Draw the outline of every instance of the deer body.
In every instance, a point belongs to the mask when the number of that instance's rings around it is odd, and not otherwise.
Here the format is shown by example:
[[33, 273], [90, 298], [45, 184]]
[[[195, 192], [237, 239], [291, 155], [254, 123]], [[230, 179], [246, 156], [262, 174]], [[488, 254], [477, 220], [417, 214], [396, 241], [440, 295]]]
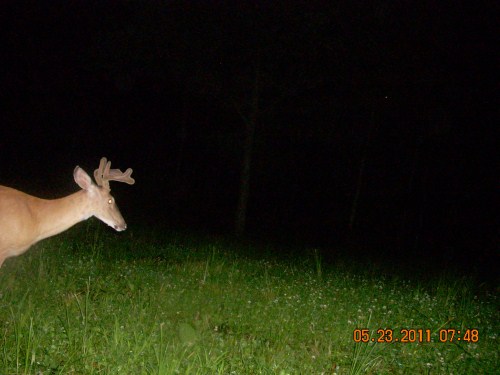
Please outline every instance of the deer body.
[[100, 167], [94, 173], [98, 185], [94, 184], [86, 172], [81, 167], [76, 167], [73, 174], [76, 183], [80, 186], [82, 190], [62, 198], [50, 200], [38, 198], [8, 187], [0, 186], [0, 268], [6, 258], [20, 255], [28, 250], [30, 246], [43, 239], [59, 234], [79, 222], [94, 216], [118, 231], [126, 230], [126, 224], [110, 192], [109, 185], [110, 180], [125, 182], [132, 185], [135, 181], [130, 177], [132, 172], [130, 168], [124, 173], [116, 169], [110, 170], [110, 162], [106, 163], [106, 159], [102, 157]]

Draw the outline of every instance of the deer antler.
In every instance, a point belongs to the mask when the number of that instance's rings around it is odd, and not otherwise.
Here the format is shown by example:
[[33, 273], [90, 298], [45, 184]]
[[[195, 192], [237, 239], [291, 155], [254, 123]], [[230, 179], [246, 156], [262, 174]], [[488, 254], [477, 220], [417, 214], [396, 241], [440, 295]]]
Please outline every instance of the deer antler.
[[99, 168], [94, 171], [94, 176], [96, 181], [98, 185], [105, 188], [110, 189], [109, 185], [109, 181], [117, 181], [126, 183], [131, 185], [135, 183], [135, 180], [131, 176], [133, 170], [129, 167], [124, 173], [119, 169], [110, 169], [111, 163], [104, 156], [100, 161]]

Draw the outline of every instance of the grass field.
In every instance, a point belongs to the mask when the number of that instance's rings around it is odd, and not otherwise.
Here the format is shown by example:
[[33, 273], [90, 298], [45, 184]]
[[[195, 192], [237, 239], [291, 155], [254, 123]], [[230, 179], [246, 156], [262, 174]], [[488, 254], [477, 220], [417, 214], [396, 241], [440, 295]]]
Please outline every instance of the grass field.
[[[122, 234], [111, 232], [100, 223], [90, 221], [54, 238], [42, 242], [21, 257], [8, 260], [0, 270], [0, 374], [495, 374], [498, 369], [498, 296], [468, 279], [450, 275], [421, 281], [416, 277], [384, 276], [376, 270], [358, 266], [344, 258], [327, 266], [317, 251], [309, 249], [301, 256], [288, 256], [260, 246], [236, 243], [217, 238], [195, 238], [163, 232], [130, 230]], [[393, 339], [403, 339], [402, 329], [423, 329], [421, 343], [371, 342], [371, 338], [389, 339], [388, 331], [376, 333], [378, 329], [393, 329]], [[369, 343], [354, 343], [354, 329], [369, 329]], [[439, 331], [445, 329], [458, 329], [465, 341], [439, 342], [439, 336], [450, 341], [452, 331]], [[476, 329], [472, 333], [468, 338], [463, 332], [467, 329]], [[365, 339], [361, 331], [356, 331], [357, 339]], [[432, 342], [426, 342], [428, 332]]]

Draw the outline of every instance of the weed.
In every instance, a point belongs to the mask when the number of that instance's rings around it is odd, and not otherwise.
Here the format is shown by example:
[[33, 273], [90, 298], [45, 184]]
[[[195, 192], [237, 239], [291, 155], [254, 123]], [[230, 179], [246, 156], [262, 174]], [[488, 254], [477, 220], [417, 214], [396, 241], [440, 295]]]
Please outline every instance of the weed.
[[[235, 243], [170, 234], [138, 231], [118, 236], [105, 230], [81, 227], [36, 246], [25, 255], [8, 260], [0, 270], [0, 374], [61, 373], [207, 374], [302, 373], [321, 374], [494, 373], [498, 367], [498, 303], [496, 294], [488, 292], [476, 297], [471, 280], [447, 276], [432, 281], [384, 277], [372, 270], [343, 263], [337, 266], [325, 264], [318, 250], [304, 254], [306, 259], [289, 257], [285, 259]], [[392, 330], [395, 337], [401, 338], [401, 329], [422, 329], [431, 331], [431, 342], [408, 342], [354, 343], [353, 332], [358, 327], [368, 327], [373, 338], [379, 328]], [[478, 329], [478, 342], [439, 342], [440, 329], [467, 329]]]

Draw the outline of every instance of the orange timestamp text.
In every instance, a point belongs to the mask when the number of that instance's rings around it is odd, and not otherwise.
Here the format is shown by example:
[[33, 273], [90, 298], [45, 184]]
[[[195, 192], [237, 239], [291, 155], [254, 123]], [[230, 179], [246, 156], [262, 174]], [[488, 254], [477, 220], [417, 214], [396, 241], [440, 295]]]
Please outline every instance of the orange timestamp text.
[[479, 331], [476, 329], [467, 329], [463, 330], [459, 329], [439, 329], [437, 332], [437, 339], [434, 334], [431, 334], [431, 329], [402, 329], [398, 330], [381, 328], [374, 330], [360, 328], [353, 331], [353, 338], [355, 343], [367, 343], [371, 342], [384, 343], [392, 343], [396, 342], [403, 343], [424, 343], [439, 342], [441, 343], [462, 341], [475, 343], [479, 341]]

